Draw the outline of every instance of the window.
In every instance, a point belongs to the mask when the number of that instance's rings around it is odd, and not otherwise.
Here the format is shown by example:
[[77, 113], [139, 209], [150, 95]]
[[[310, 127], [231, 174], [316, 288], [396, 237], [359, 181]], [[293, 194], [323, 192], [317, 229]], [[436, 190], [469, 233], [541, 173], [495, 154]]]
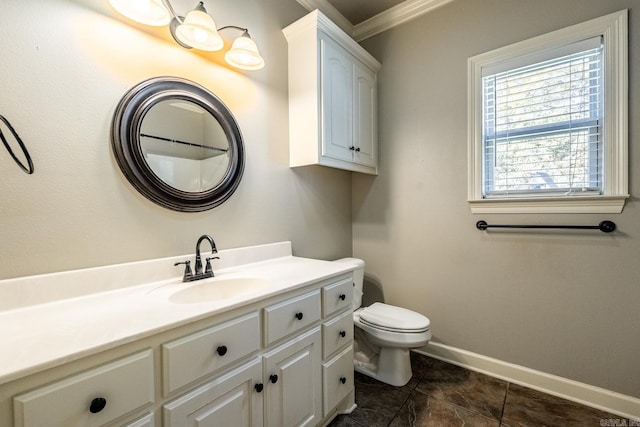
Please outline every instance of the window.
[[627, 54], [626, 33], [627, 11], [622, 11], [474, 57], [469, 59], [469, 201], [473, 213], [514, 212], [575, 212], [610, 213], [621, 212], [627, 195]]
[[601, 194], [602, 151], [600, 128], [603, 118], [601, 96], [601, 62], [602, 52], [601, 37], [577, 44], [575, 53], [556, 57], [529, 65], [483, 76], [482, 81], [483, 95], [483, 197], [511, 197], [562, 194], [577, 192]]

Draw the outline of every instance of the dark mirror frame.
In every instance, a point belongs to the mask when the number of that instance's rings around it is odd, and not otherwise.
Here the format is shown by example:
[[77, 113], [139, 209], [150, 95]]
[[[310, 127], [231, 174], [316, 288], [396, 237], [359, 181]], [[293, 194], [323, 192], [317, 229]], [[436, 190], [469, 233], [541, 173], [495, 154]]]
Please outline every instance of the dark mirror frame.
[[[123, 96], [114, 113], [111, 130], [111, 142], [116, 161], [128, 181], [142, 194], [155, 203], [169, 209], [182, 212], [198, 212], [212, 209], [227, 200], [237, 188], [244, 172], [245, 156], [243, 141], [238, 124], [231, 112], [215, 94], [197, 83], [177, 77], [156, 77], [144, 81], [133, 87]], [[229, 144], [229, 166], [222, 180], [212, 188], [201, 192], [187, 192], [174, 188], [158, 177], [152, 170], [146, 161], [140, 144], [140, 129], [146, 113], [159, 102], [174, 99], [193, 103], [201, 107], [218, 121], [225, 133]]]

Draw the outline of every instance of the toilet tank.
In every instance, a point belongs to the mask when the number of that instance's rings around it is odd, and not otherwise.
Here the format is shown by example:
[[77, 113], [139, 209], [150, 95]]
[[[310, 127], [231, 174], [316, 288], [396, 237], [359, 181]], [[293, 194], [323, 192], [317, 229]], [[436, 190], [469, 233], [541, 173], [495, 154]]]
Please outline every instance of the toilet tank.
[[365, 263], [363, 260], [355, 258], [344, 258], [333, 261], [335, 262], [351, 265], [357, 267], [353, 272], [354, 287], [353, 288], [353, 298], [352, 302], [354, 310], [360, 307], [362, 303], [363, 287], [364, 275]]

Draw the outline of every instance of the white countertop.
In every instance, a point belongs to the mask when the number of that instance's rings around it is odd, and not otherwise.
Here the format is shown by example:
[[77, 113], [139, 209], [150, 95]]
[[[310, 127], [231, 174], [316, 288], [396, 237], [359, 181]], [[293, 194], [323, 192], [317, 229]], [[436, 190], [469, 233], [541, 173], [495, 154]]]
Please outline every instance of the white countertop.
[[[127, 343], [201, 319], [236, 308], [343, 273], [353, 270], [350, 265], [291, 256], [289, 243], [288, 251], [282, 246], [271, 252], [279, 257], [269, 259], [267, 255], [257, 257], [237, 256], [237, 249], [227, 257], [240, 262], [249, 260], [258, 262], [243, 263], [214, 270], [217, 277], [183, 284], [180, 276], [157, 281], [95, 292], [75, 297], [69, 297], [0, 311], [0, 384]], [[188, 304], [171, 302], [170, 297], [178, 291], [212, 281], [238, 276], [260, 278], [260, 286], [251, 292], [223, 299]], [[165, 264], [183, 256], [160, 260]], [[20, 289], [17, 279], [12, 279], [14, 289]], [[225, 251], [220, 251], [220, 258], [225, 259]], [[121, 270], [128, 266], [124, 265], [118, 266]], [[41, 276], [40, 281], [45, 281], [46, 277]], [[264, 251], [265, 246], [258, 247]]]

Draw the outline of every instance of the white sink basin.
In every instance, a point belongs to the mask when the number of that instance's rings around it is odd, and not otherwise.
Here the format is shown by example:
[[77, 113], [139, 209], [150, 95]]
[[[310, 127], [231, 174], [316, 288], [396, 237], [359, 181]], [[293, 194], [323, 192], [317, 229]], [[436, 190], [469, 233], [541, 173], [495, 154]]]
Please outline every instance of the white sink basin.
[[185, 284], [186, 288], [172, 294], [169, 298], [170, 302], [181, 304], [189, 304], [210, 302], [214, 300], [221, 300], [243, 296], [256, 291], [267, 284], [267, 281], [259, 278], [246, 276], [232, 276], [228, 277], [215, 277], [210, 279], [206, 279], [199, 283], [189, 284]]

